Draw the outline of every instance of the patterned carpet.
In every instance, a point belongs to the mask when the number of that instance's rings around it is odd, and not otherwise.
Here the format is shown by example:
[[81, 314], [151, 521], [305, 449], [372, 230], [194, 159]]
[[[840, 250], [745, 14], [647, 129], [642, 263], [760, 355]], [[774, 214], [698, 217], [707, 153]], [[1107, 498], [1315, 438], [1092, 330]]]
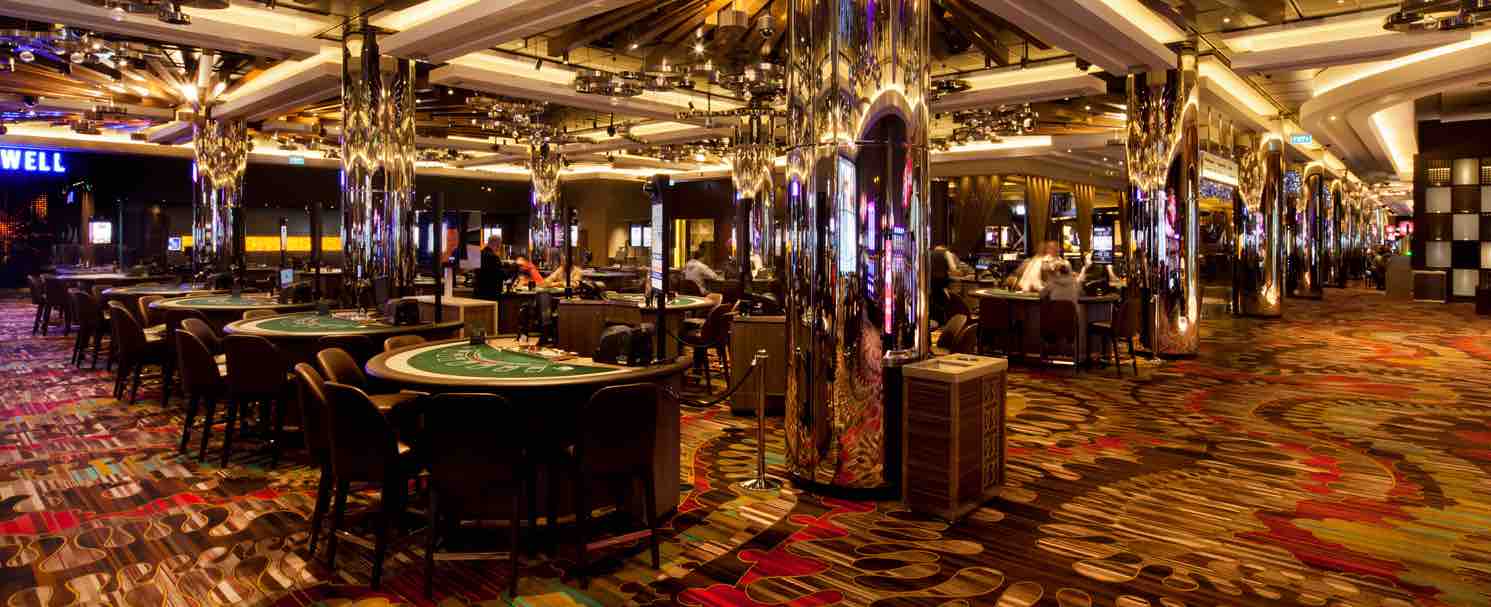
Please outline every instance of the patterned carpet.
[[[1115, 380], [1110, 369], [1078, 376], [1018, 369], [1011, 378], [1010, 480], [1000, 497], [955, 526], [907, 513], [893, 503], [857, 502], [788, 491], [763, 497], [739, 494], [729, 484], [751, 474], [755, 445], [746, 423], [719, 409], [687, 411], [684, 426], [685, 500], [667, 527], [662, 573], [649, 570], [641, 547], [622, 547], [599, 565], [603, 573], [581, 591], [562, 556], [525, 558], [519, 605], [683, 604], [696, 606], [963, 605], [1106, 607], [1245, 605], [1378, 606], [1491, 604], [1491, 323], [1462, 305], [1388, 304], [1375, 291], [1330, 291], [1326, 302], [1289, 301], [1285, 321], [1205, 320], [1203, 354], [1194, 360], [1140, 364], [1141, 376]], [[388, 561], [383, 593], [366, 591], [369, 550], [344, 542], [336, 573], [306, 557], [305, 541], [315, 477], [293, 461], [268, 474], [261, 458], [245, 450], [226, 471], [174, 455], [180, 411], [158, 407], [156, 384], [148, 382], [139, 406], [114, 402], [104, 372], [79, 371], [66, 364], [70, 339], [29, 337], [30, 306], [6, 300], [0, 306], [0, 590], [5, 605], [423, 604], [421, 551], [403, 546]], [[501, 604], [506, 563], [443, 562], [436, 577], [436, 604]]]

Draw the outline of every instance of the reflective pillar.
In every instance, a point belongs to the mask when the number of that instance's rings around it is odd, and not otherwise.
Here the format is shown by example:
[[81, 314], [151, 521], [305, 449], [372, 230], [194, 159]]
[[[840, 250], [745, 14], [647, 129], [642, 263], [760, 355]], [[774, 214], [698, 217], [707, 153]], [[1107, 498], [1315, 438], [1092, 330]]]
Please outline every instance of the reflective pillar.
[[1291, 254], [1289, 262], [1289, 283], [1291, 287], [1290, 296], [1311, 299], [1323, 298], [1322, 284], [1324, 259], [1324, 240], [1323, 233], [1325, 222], [1321, 210], [1327, 193], [1323, 168], [1316, 162], [1305, 167], [1302, 179], [1302, 190], [1296, 198], [1291, 223]]
[[200, 119], [194, 123], [193, 208], [193, 261], [197, 271], [227, 272], [235, 266], [241, 268], [243, 252], [237, 244], [242, 235], [235, 233], [235, 217], [239, 212], [248, 154], [252, 146], [244, 122]]
[[355, 294], [364, 302], [370, 302], [376, 296], [390, 296], [413, 292], [417, 258], [414, 239], [415, 131], [414, 62], [380, 55], [375, 34], [364, 22], [360, 32], [349, 31], [343, 41], [342, 222], [341, 233], [344, 253], [343, 292]]
[[1239, 154], [1239, 195], [1241, 203], [1233, 220], [1236, 233], [1233, 285], [1234, 314], [1244, 316], [1277, 317], [1282, 316], [1283, 262], [1282, 212], [1284, 188], [1283, 151], [1282, 140], [1277, 137], [1265, 137], [1259, 142], [1253, 142]]
[[1170, 357], [1195, 355], [1199, 350], [1199, 328], [1200, 290], [1198, 260], [1199, 230], [1198, 216], [1200, 144], [1197, 127], [1199, 110], [1195, 46], [1188, 42], [1178, 56], [1178, 69], [1128, 75], [1128, 134], [1126, 149], [1131, 194], [1130, 229], [1136, 248], [1129, 276], [1140, 276], [1139, 288], [1148, 294], [1150, 347], [1155, 354]]
[[558, 267], [563, 261], [563, 234], [559, 232], [562, 226], [560, 204], [561, 195], [559, 173], [562, 166], [562, 157], [557, 147], [544, 143], [532, 146], [530, 155], [531, 193], [530, 224], [529, 240], [530, 258], [534, 263], [547, 267]]
[[1328, 182], [1326, 196], [1323, 200], [1323, 210], [1326, 217], [1325, 235], [1326, 239], [1325, 246], [1326, 251], [1325, 286], [1339, 288], [1345, 286], [1346, 272], [1344, 233], [1344, 223], [1345, 211], [1342, 179], [1331, 177]]
[[787, 469], [801, 481], [859, 489], [889, 489], [899, 483], [900, 366], [927, 356], [927, 252], [930, 247], [928, 150], [929, 0], [792, 0], [789, 6], [788, 57], [788, 221], [786, 239], [788, 380], [785, 419]]
[[736, 213], [733, 255], [744, 279], [743, 287], [748, 290], [752, 284], [749, 278], [760, 268], [774, 268], [773, 246], [776, 231], [773, 223], [774, 189], [772, 179], [774, 155], [772, 144], [774, 119], [769, 113], [752, 113], [738, 117], [733, 140], [735, 146], [731, 153], [732, 179], [735, 195]]

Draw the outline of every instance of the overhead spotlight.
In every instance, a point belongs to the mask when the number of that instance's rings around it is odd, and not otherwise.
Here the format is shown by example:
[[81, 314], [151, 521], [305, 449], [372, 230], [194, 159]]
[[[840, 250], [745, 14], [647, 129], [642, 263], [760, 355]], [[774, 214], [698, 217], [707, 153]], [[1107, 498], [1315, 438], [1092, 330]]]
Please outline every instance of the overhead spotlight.
[[35, 55], [32, 51], [28, 49], [29, 50], [22, 50], [17, 54], [17, 58], [24, 63], [32, 63], [35, 59]]

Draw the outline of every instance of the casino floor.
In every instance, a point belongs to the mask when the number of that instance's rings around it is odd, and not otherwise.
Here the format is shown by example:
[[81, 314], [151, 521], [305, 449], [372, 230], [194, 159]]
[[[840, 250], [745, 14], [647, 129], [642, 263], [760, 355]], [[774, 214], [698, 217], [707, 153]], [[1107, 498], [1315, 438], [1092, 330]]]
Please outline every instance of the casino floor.
[[[618, 547], [585, 590], [569, 574], [565, 553], [524, 559], [520, 605], [989, 605], [1014, 606], [1273, 605], [1382, 606], [1491, 604], [1491, 324], [1460, 305], [1378, 306], [1373, 291], [1330, 291], [1325, 302], [1289, 301], [1284, 321], [1205, 320], [1202, 353], [1196, 360], [1141, 364], [1139, 378], [1100, 371], [1077, 377], [1018, 368], [1012, 373], [1009, 482], [999, 497], [953, 527], [905, 512], [896, 504], [833, 499], [790, 490], [763, 499], [734, 492], [730, 485], [752, 471], [754, 443], [747, 423], [718, 408], [684, 412], [684, 500], [666, 527], [662, 573], [651, 571], [640, 547]], [[68, 366], [69, 337], [30, 338], [31, 307], [17, 298], [0, 301], [0, 601], [6, 605], [123, 604], [421, 604], [422, 557], [416, 540], [390, 557], [382, 593], [366, 591], [368, 549], [344, 542], [337, 575], [304, 555], [316, 475], [295, 460], [269, 471], [266, 460], [244, 449], [228, 471], [175, 456], [180, 410], [159, 408], [155, 382], [136, 407], [114, 401], [106, 374]], [[438, 604], [502, 604], [505, 562], [442, 562], [435, 581]], [[779, 461], [780, 435], [773, 434], [770, 462]]]

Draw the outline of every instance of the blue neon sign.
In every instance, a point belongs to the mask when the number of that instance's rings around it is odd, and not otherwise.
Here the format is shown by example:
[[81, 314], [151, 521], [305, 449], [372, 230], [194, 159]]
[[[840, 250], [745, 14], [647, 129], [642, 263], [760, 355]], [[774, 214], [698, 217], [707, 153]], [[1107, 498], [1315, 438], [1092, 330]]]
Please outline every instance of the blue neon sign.
[[0, 171], [14, 171], [30, 173], [65, 173], [67, 169], [62, 152], [52, 152], [35, 150], [0, 147]]

